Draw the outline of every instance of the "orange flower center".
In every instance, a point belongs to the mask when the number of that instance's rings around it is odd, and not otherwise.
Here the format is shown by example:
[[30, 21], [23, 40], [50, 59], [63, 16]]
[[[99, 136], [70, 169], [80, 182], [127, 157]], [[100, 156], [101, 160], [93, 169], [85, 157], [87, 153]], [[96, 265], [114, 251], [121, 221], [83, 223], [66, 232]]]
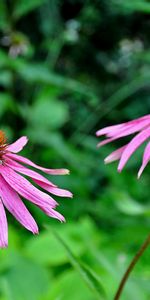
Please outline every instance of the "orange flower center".
[[0, 132], [0, 160], [2, 160], [2, 156], [5, 152], [6, 146], [7, 146], [6, 142], [6, 138], [4, 133], [1, 129]]

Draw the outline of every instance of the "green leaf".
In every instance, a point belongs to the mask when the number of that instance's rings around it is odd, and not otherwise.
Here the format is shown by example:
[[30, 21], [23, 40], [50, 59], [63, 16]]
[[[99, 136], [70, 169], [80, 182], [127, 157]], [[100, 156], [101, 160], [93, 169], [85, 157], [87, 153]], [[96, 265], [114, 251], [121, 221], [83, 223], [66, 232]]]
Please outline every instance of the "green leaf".
[[10, 87], [12, 82], [12, 75], [10, 71], [5, 70], [1, 70], [0, 75], [0, 84], [5, 87]]
[[[63, 300], [88, 300], [93, 299], [91, 292], [86, 285], [84, 281], [81, 280], [80, 276], [77, 271], [71, 270], [67, 270], [58, 276], [54, 281], [52, 286], [46, 298], [42, 299], [43, 300], [54, 300], [58, 299]], [[78, 286], [78, 291], [77, 289]]]
[[[56, 266], [68, 263], [68, 257], [66, 252], [64, 248], [54, 236], [48, 232], [45, 232], [40, 234], [40, 236], [36, 239], [32, 239], [27, 243], [26, 248], [26, 252], [30, 258], [39, 263], [44, 265], [48, 264], [49, 265]], [[67, 224], [64, 226], [58, 226], [60, 234], [64, 237], [65, 241], [70, 245], [71, 249], [75, 251], [77, 255], [81, 255], [84, 251], [84, 245], [82, 239], [82, 235], [86, 231], [87, 225], [83, 223], [84, 224], [77, 224], [73, 223], [71, 224]], [[43, 251], [43, 255], [41, 255], [42, 250]]]
[[35, 83], [39, 85], [40, 84], [50, 85], [62, 88], [66, 90], [70, 90], [74, 92], [77, 92], [88, 97], [97, 97], [90, 87], [83, 84], [75, 80], [68, 77], [62, 76], [51, 71], [41, 63], [37, 63], [37, 64], [33, 63], [31, 64], [27, 62], [24, 62], [24, 60], [18, 58], [15, 61], [11, 59], [9, 61], [9, 65], [25, 80], [29, 83], [31, 84]]
[[21, 0], [17, 0], [15, 5], [14, 7], [14, 11], [13, 15], [14, 19], [18, 20], [20, 18], [24, 16], [33, 10], [37, 8], [43, 4], [43, 3], [47, 1], [48, 0]]
[[125, 0], [127, 1], [122, 0], [116, 1], [117, 0], [112, 0], [112, 4], [117, 6], [117, 8], [119, 8], [125, 11], [126, 12], [130, 12], [137, 11], [150, 14], [150, 3], [147, 2], [149, 1], [143, 0], [131, 0], [133, 1]]
[[116, 199], [115, 203], [118, 209], [122, 212], [129, 215], [143, 215], [148, 214], [149, 211], [150, 213], [150, 208], [139, 203], [133, 199], [127, 194], [126, 193], [122, 193], [116, 192], [115, 199]]
[[8, 30], [9, 26], [7, 15], [7, 9], [6, 5], [7, 5], [5, 0], [1, 0], [0, 3], [0, 29], [3, 30]]
[[9, 63], [9, 58], [7, 54], [3, 51], [0, 49], [0, 67], [6, 67], [4, 66], [8, 67]]
[[0, 93], [0, 117], [2, 117], [5, 112], [12, 107], [13, 101], [13, 100], [9, 94], [4, 93]]
[[[28, 256], [29, 257], [35, 261], [43, 265], [50, 265], [55, 266], [63, 264], [68, 262], [67, 256], [63, 248], [59, 243], [52, 235], [44, 233], [41, 233], [39, 237], [36, 239], [30, 239], [32, 240], [28, 242], [26, 248], [26, 252]], [[40, 254], [43, 252], [43, 255]]]
[[[68, 118], [68, 112], [67, 105], [64, 103], [55, 99], [53, 99], [44, 94], [43, 95], [39, 97], [41, 98], [36, 100], [32, 107], [30, 107], [29, 114], [29, 120], [30, 124], [34, 127], [40, 127], [40, 129], [53, 129], [61, 127], [67, 120]], [[45, 117], [40, 117], [43, 116]]]
[[13, 266], [6, 272], [5, 273], [4, 278], [6, 287], [5, 292], [8, 300], [30, 300], [28, 299], [37, 300], [43, 295], [46, 295], [47, 290], [48, 292], [49, 282], [49, 276], [47, 270], [40, 266], [39, 265], [27, 260], [20, 256], [16, 255], [13, 258]]
[[[93, 293], [95, 295], [96, 299], [106, 299], [105, 292], [103, 287], [96, 275], [92, 270], [80, 262], [80, 261], [73, 253], [70, 248], [60, 236], [56, 231], [51, 229], [53, 233], [53, 234], [55, 237], [64, 248], [73, 267], [77, 270], [81, 277]], [[47, 225], [47, 229], [50, 229]]]

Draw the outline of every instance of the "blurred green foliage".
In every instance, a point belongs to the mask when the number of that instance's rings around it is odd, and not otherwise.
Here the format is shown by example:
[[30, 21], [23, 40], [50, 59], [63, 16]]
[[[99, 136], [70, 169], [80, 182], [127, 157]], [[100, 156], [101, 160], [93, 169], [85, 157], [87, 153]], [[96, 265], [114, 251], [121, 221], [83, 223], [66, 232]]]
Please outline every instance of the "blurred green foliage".
[[[134, 156], [122, 174], [116, 174], [116, 164], [103, 166], [103, 158], [116, 147], [111, 145], [97, 151], [95, 131], [101, 127], [138, 117], [148, 113], [150, 109], [149, 85], [150, 77], [149, 65], [150, 61], [149, 39], [150, 25], [149, 17], [150, 9], [150, 2], [145, 0], [93, 0], [17, 0], [11, 1], [0, 0], [0, 108], [1, 128], [6, 131], [9, 142], [23, 135], [27, 135], [30, 140], [23, 154], [44, 166], [55, 168], [66, 167], [71, 170], [71, 176], [53, 178], [55, 183], [74, 192], [74, 199], [59, 199], [59, 210], [66, 216], [67, 224], [60, 224], [46, 217], [36, 208], [29, 204], [28, 206], [38, 222], [41, 230], [40, 236], [35, 237], [27, 232], [9, 215], [9, 249], [0, 251], [0, 300], [81, 300], [112, 299], [121, 277], [129, 262], [149, 231], [150, 225], [149, 183], [148, 166], [139, 182], [135, 177], [141, 161], [142, 148]], [[150, 296], [150, 266], [149, 262], [150, 250], [148, 250], [131, 276], [121, 299], [149, 300]]]

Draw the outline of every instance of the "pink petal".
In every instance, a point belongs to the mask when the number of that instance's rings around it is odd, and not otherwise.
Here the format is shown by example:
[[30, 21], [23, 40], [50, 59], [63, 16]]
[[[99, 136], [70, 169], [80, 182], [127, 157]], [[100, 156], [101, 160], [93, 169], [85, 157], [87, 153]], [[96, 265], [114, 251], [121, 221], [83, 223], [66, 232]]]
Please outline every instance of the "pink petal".
[[0, 172], [3, 177], [10, 186], [22, 196], [26, 199], [32, 202], [41, 208], [43, 207], [52, 208], [56, 207], [57, 203], [54, 199], [47, 194], [39, 190], [35, 187], [26, 179], [19, 174], [14, 171], [10, 168], [6, 166], [1, 166], [0, 168]]
[[7, 153], [7, 157], [9, 157], [13, 159], [23, 163], [29, 165], [42, 171], [48, 174], [55, 175], [64, 175], [69, 174], [69, 170], [65, 169], [50, 169], [44, 168], [34, 163], [30, 160], [26, 158], [25, 157], [10, 153]]
[[5, 206], [12, 215], [26, 228], [35, 234], [39, 233], [38, 232], [38, 228], [36, 223], [32, 216], [27, 209], [17, 193], [11, 188], [3, 178], [0, 174], [0, 192], [2, 199], [3, 202]]
[[45, 213], [46, 214], [51, 217], [57, 219], [62, 222], [65, 222], [65, 220], [64, 216], [63, 216], [58, 212], [52, 209], [48, 209], [43, 207], [44, 208], [41, 208]]
[[0, 199], [0, 248], [6, 248], [8, 245], [8, 228], [6, 215], [5, 210], [3, 204], [1, 200], [1, 197]]
[[[101, 129], [96, 132], [96, 134], [97, 136], [106, 135], [109, 137], [112, 137], [119, 133], [122, 128], [123, 130], [126, 126], [126, 128], [134, 125], [142, 124], [143, 121], [146, 121], [146, 125], [148, 121], [148, 126], [150, 123], [150, 115], [146, 115], [143, 117], [141, 117], [137, 119], [123, 123], [116, 125], [106, 127]], [[144, 126], [143, 124], [142, 126]]]
[[119, 159], [120, 159], [120, 158], [126, 147], [126, 145], [118, 149], [113, 152], [108, 156], [105, 158], [104, 162], [107, 164], [115, 161]]
[[28, 176], [32, 178], [33, 180], [35, 179], [41, 182], [44, 182], [50, 186], [55, 187], [57, 186], [55, 185], [50, 181], [46, 178], [40, 174], [30, 169], [29, 169], [13, 160], [7, 157], [5, 160], [5, 165], [6, 165], [10, 167], [14, 170], [18, 172]]
[[126, 147], [126, 148], [123, 153], [120, 160], [118, 168], [118, 171], [121, 172], [121, 171], [129, 159], [130, 157], [142, 143], [147, 140], [150, 136], [150, 128], [144, 130], [143, 131], [136, 135]]
[[57, 203], [53, 198], [43, 192], [39, 190], [35, 187], [26, 179], [20, 175], [18, 174], [10, 168], [5, 166], [1, 166], [0, 171], [1, 174], [8, 184], [16, 191], [26, 199], [37, 205], [40, 209], [46, 213], [47, 215], [60, 220], [61, 222], [65, 220], [63, 216], [59, 213], [52, 209], [56, 207]]
[[27, 143], [28, 142], [28, 138], [26, 136], [22, 136], [22, 137], [18, 139], [18, 140], [11, 144], [7, 146], [7, 151], [14, 152], [12, 153], [16, 153], [20, 152]]
[[118, 131], [123, 128], [123, 126], [127, 123], [121, 123], [123, 124], [109, 126], [101, 129], [96, 132], [96, 135], [99, 136], [106, 135], [112, 132], [117, 131]]
[[141, 175], [142, 175], [143, 171], [147, 165], [150, 160], [150, 142], [149, 142], [146, 147], [144, 152], [142, 165], [140, 169], [139, 168], [138, 177], [139, 179]]
[[63, 197], [72, 197], [72, 193], [68, 191], [63, 189], [57, 188], [57, 186], [55, 185], [47, 179], [40, 174], [27, 168], [19, 164], [11, 159], [8, 158], [5, 160], [5, 164], [9, 167], [10, 167], [14, 170], [28, 176], [32, 178], [32, 180], [36, 183], [41, 187], [51, 193], [58, 196]]
[[57, 195], [55, 196], [66, 197], [71, 197], [71, 198], [73, 197], [72, 193], [64, 189], [62, 189], [55, 187], [49, 185], [45, 183], [38, 180], [34, 180], [35, 183], [44, 189], [52, 194]]
[[119, 130], [118, 134], [114, 135], [114, 137], [109, 138], [103, 141], [98, 144], [98, 147], [100, 147], [113, 141], [118, 139], [129, 135], [141, 130], [146, 127], [150, 124], [150, 120], [145, 120], [138, 123], [134, 125], [126, 126], [125, 126], [121, 129]]

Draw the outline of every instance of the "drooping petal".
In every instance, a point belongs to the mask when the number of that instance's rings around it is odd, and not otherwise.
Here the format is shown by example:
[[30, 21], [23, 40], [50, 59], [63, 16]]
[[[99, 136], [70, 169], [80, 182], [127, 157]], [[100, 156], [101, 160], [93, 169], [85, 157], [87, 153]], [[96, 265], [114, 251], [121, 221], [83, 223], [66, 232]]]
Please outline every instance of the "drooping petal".
[[39, 190], [34, 186], [25, 178], [21, 176], [21, 175], [17, 173], [12, 169], [6, 166], [1, 166], [0, 168], [0, 172], [3, 177], [8, 184], [17, 192], [26, 199], [30, 201], [40, 207], [55, 208], [57, 204], [57, 202], [51, 197], [47, 194]]
[[51, 182], [46, 178], [34, 171], [26, 168], [26, 167], [23, 166], [9, 158], [8, 157], [5, 161], [5, 164], [10, 167], [14, 170], [18, 172], [28, 176], [36, 183], [41, 187], [51, 193], [58, 196], [63, 197], [72, 197], [72, 193], [66, 190], [58, 188], [58, 187]]
[[128, 125], [127, 124], [122, 127], [122, 129], [116, 132], [113, 132], [107, 135], [109, 137], [115, 137], [117, 135], [121, 136], [119, 137], [130, 135], [137, 132], [142, 130], [146, 128], [146, 127], [150, 125], [150, 117], [149, 119], [145, 119], [140, 121], [132, 121], [131, 120], [132, 124]]
[[0, 171], [1, 174], [7, 183], [17, 192], [26, 199], [37, 205], [38, 207], [48, 215], [61, 221], [61, 222], [65, 221], [64, 217], [53, 209], [54, 208], [56, 207], [57, 203], [53, 198], [43, 192], [39, 190], [35, 187], [26, 179], [14, 171], [10, 168], [9, 167], [1, 166]]
[[27, 143], [28, 142], [28, 138], [25, 136], [23, 136], [17, 140], [13, 143], [7, 146], [7, 151], [9, 151], [15, 153], [16, 153], [20, 152]]
[[71, 192], [64, 189], [62, 189], [48, 185], [49, 184], [34, 179], [34, 182], [41, 187], [50, 193], [53, 194], [57, 196], [64, 197], [68, 197], [72, 198], [73, 196]]
[[104, 161], [106, 165], [107, 164], [113, 162], [120, 159], [120, 158], [126, 147], [126, 145], [114, 151], [109, 155], [106, 157]]
[[40, 182], [44, 182], [50, 186], [55, 187], [57, 186], [54, 184], [46, 178], [40, 174], [30, 169], [29, 169], [13, 160], [7, 157], [5, 161], [5, 165], [9, 166], [10, 167], [14, 170], [18, 172], [28, 176], [34, 180], [34, 179], [40, 181]]
[[[101, 129], [96, 132], [97, 137], [98, 136], [105, 135], [108, 137], [112, 137], [119, 133], [121, 129], [127, 128], [134, 125], [138, 125], [138, 124], [142, 126], [142, 128], [148, 124], [149, 126], [150, 122], [150, 115], [146, 115], [146, 116], [141, 117], [137, 119], [123, 123], [116, 125], [109, 126]], [[145, 122], [143, 124], [143, 120], [144, 121], [146, 121], [146, 125]]]
[[139, 131], [148, 126], [149, 124], [150, 126], [150, 120], [143, 120], [143, 121], [136, 123], [134, 124], [136, 125], [125, 126], [120, 129], [116, 135], [116, 133], [111, 135], [112, 137], [105, 140], [99, 143], [98, 142], [98, 147], [100, 147], [109, 143], [116, 140], [129, 135]]
[[149, 142], [146, 147], [144, 151], [142, 165], [139, 170], [138, 174], [138, 178], [140, 178], [141, 174], [142, 176], [143, 171], [147, 165], [150, 160], [150, 142]]
[[99, 136], [111, 134], [112, 132], [116, 132], [123, 128], [125, 123], [121, 123], [123, 124], [109, 126], [101, 129], [96, 132], [96, 135]]
[[29, 165], [32, 167], [36, 168], [48, 174], [55, 175], [64, 175], [69, 174], [69, 170], [67, 169], [50, 169], [44, 168], [34, 163], [30, 160], [22, 156], [17, 155], [12, 153], [7, 153], [7, 156], [22, 163]]
[[146, 141], [150, 136], [150, 128], [144, 130], [143, 131], [136, 135], [126, 147], [121, 157], [118, 167], [118, 171], [121, 172], [121, 171], [131, 156], [142, 143], [143, 145], [144, 141]]
[[17, 193], [10, 187], [0, 174], [0, 192], [2, 199], [3, 202], [5, 206], [12, 215], [26, 228], [35, 234], [39, 233], [38, 232], [38, 227], [35, 221], [32, 216], [27, 209]]
[[65, 222], [65, 219], [63, 215], [62, 215], [58, 212], [51, 208], [42, 207], [42, 209], [39, 205], [39, 208], [41, 208], [45, 214], [53, 218], [57, 219], [62, 222]]
[[6, 248], [8, 245], [8, 227], [6, 215], [5, 211], [1, 198], [0, 199], [0, 248]]

